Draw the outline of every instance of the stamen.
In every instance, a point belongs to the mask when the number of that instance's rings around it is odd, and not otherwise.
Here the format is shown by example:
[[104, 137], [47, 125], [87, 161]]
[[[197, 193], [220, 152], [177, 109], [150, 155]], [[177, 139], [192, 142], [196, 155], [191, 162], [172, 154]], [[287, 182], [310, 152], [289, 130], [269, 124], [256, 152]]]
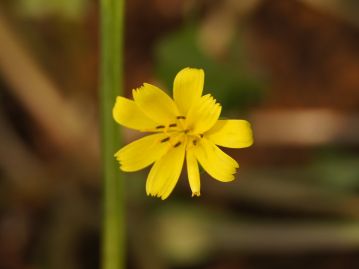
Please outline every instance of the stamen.
[[204, 135], [202, 134], [200, 134], [200, 136], [202, 139]]
[[162, 129], [166, 127], [163, 125], [159, 125], [155, 127], [157, 128], [155, 129]]
[[159, 142], [163, 143], [166, 142], [170, 140], [170, 137], [167, 137], [163, 139]]
[[171, 124], [169, 124], [169, 127], [177, 127], [177, 124], [175, 123]]
[[197, 145], [197, 140], [193, 140], [192, 143], [193, 141], [193, 145]]
[[191, 130], [187, 129], [183, 131], [185, 132], [184, 133], [186, 134]]
[[180, 140], [179, 142], [177, 142], [174, 146], [175, 148], [181, 145], [181, 144]]
[[186, 119], [186, 117], [184, 116], [178, 116], [175, 118], [180, 119]]

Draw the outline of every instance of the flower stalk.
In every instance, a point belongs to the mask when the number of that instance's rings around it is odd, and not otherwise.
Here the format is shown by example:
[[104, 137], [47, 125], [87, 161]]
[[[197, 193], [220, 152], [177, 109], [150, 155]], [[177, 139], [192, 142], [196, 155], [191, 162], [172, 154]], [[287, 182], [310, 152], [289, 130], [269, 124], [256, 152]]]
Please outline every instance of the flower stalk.
[[101, 33], [100, 40], [101, 49], [100, 64], [100, 89], [102, 144], [103, 180], [103, 220], [102, 243], [102, 269], [120, 269], [125, 268], [125, 230], [123, 178], [113, 158], [114, 150], [121, 145], [121, 137], [120, 128], [114, 122], [112, 118], [112, 111], [113, 103], [117, 95], [123, 94], [123, 44], [124, 0], [100, 0], [100, 29]]

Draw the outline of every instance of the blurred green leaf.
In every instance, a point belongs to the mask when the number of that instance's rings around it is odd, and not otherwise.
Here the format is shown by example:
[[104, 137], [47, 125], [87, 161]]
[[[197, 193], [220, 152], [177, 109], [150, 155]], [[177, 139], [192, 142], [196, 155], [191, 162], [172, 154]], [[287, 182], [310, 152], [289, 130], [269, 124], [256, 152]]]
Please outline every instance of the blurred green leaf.
[[317, 161], [312, 166], [313, 173], [319, 182], [325, 185], [330, 188], [333, 188], [339, 190], [349, 190], [354, 191], [359, 188], [359, 171], [358, 167], [359, 163], [359, 158], [348, 153], [340, 152], [334, 150], [330, 150], [323, 153], [319, 156]]
[[169, 89], [172, 88], [172, 82], [174, 77], [179, 70], [185, 67], [189, 67], [204, 68], [206, 77], [205, 82], [205, 89], [211, 92], [218, 101], [222, 103], [226, 109], [246, 110], [250, 106], [260, 101], [263, 94], [262, 85], [261, 81], [244, 68], [244, 60], [246, 54], [240, 40], [236, 39], [234, 44], [231, 46], [228, 57], [228, 61], [224, 62], [219, 62], [206, 55], [197, 44], [198, 28], [190, 24], [169, 35], [159, 42], [156, 48], [155, 54], [156, 62], [156, 70], [158, 75], [166, 84]]

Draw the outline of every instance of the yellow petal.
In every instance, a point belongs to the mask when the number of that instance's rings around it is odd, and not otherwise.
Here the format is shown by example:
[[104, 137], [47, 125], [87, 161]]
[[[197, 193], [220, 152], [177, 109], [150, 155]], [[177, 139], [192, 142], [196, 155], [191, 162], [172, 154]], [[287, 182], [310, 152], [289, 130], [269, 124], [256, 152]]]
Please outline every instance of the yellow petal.
[[161, 142], [167, 135], [160, 133], [162, 134], [155, 134], [146, 136], [135, 141], [127, 145], [118, 151], [115, 155], [116, 159], [119, 161], [121, 170], [129, 172], [140, 170], [148, 166], [154, 162], [162, 157], [166, 152], [170, 146], [168, 142], [166, 143]]
[[190, 109], [187, 115], [187, 121], [186, 119], [187, 128], [193, 133], [199, 134], [203, 133], [209, 129], [215, 124], [219, 117], [221, 112], [221, 107], [211, 95], [207, 94], [208, 95], [203, 96], [195, 103], [193, 105]]
[[206, 172], [214, 178], [220, 181], [226, 182], [231, 181], [235, 179], [234, 175], [232, 175], [236, 173], [236, 168], [238, 168], [238, 164], [236, 161], [221, 150], [214, 144], [210, 141], [205, 138], [203, 138], [197, 146], [193, 148], [195, 156], [199, 162]]
[[183, 143], [177, 147], [172, 147], [160, 160], [156, 161], [151, 170], [148, 176], [146, 184], [146, 189], [147, 195], [150, 195], [159, 197], [163, 200], [167, 198], [170, 194], [175, 186], [178, 180], [183, 166], [185, 153], [185, 147]]
[[176, 103], [182, 115], [185, 116], [190, 108], [192, 104], [198, 101], [202, 94], [204, 83], [204, 72], [202, 69], [186, 68], [180, 71], [176, 76], [174, 81], [173, 90], [173, 96]]
[[134, 101], [120, 96], [116, 98], [116, 102], [113, 108], [113, 117], [116, 122], [126, 127], [142, 131], [148, 129], [154, 129], [157, 124], [145, 115], [139, 108]]
[[206, 137], [216, 144], [224, 147], [233, 148], [242, 148], [251, 146], [253, 143], [253, 139], [252, 130], [249, 122], [244, 120], [218, 120], [214, 126], [209, 130], [205, 134]]
[[133, 91], [133, 96], [134, 100], [141, 110], [150, 118], [154, 121], [160, 124], [166, 124], [174, 120], [179, 114], [177, 107], [173, 100], [164, 92], [158, 88], [150, 84], [145, 83], [143, 86]]
[[200, 176], [199, 172], [198, 163], [194, 155], [194, 154], [193, 150], [187, 150], [186, 157], [187, 170], [190, 187], [192, 191], [192, 196], [200, 196]]

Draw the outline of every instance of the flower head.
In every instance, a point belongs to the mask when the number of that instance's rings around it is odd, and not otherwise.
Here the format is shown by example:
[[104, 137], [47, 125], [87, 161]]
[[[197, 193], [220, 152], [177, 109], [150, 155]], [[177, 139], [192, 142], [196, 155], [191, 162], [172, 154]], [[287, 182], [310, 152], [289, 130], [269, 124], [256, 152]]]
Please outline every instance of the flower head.
[[208, 174], [219, 181], [226, 182], [234, 180], [238, 163], [218, 147], [241, 148], [250, 146], [253, 142], [250, 124], [244, 120], [219, 120], [222, 106], [209, 94], [202, 96], [204, 81], [204, 71], [200, 69], [185, 68], [176, 75], [173, 87], [173, 99], [157, 87], [146, 83], [141, 87], [132, 91], [133, 100], [122, 97], [117, 97], [113, 112], [114, 119], [120, 124], [126, 127], [150, 134], [131, 143], [116, 152], [115, 157], [119, 161], [121, 170], [128, 172], [140, 170], [152, 164], [153, 165], [148, 175], [146, 186], [147, 195], [155, 196], [165, 200], [174, 188], [180, 176], [184, 162], [186, 161], [188, 179], [193, 196], [200, 196], [200, 176], [198, 162]]

